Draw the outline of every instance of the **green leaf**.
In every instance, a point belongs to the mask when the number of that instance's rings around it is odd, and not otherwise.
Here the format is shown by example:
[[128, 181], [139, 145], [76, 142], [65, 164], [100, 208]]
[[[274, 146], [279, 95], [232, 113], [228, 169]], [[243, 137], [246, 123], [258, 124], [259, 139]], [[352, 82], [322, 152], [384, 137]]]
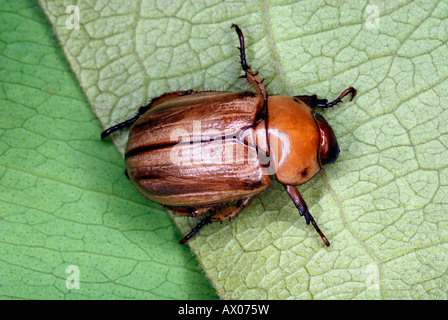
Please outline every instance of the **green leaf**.
[[[122, 158], [112, 144], [100, 141], [101, 128], [65, 59], [49, 22], [36, 3], [32, 1], [1, 1], [0, 9], [0, 162], [0, 297], [4, 299], [128, 299], [193, 299], [216, 298], [215, 293], [187, 247], [178, 245], [179, 234], [171, 220], [160, 207], [145, 200], [134, 190], [124, 174]], [[75, 282], [74, 266], [79, 272], [79, 289], [72, 288]]]
[[[359, 91], [354, 102], [347, 102], [322, 112], [334, 128], [341, 148], [340, 159], [315, 178], [300, 188], [311, 212], [333, 245], [326, 248], [313, 229], [301, 218], [281, 186], [277, 183], [254, 199], [249, 207], [232, 221], [206, 226], [189, 244], [220, 297], [226, 299], [414, 299], [447, 298], [448, 236], [448, 180], [447, 89], [448, 63], [446, 1], [385, 1], [369, 4], [356, 1], [172, 1], [169, 5], [161, 1], [108, 1], [102, 2], [76, 1], [79, 12], [79, 29], [68, 29], [66, 23], [75, 21], [60, 1], [39, 1], [52, 24], [69, 62], [98, 118], [105, 127], [128, 118], [151, 98], [172, 90], [236, 90], [251, 89], [240, 77], [236, 35], [230, 28], [231, 23], [237, 23], [246, 35], [248, 63], [265, 78], [271, 94], [300, 95], [316, 93], [321, 98], [333, 99], [350, 85]], [[176, 224], [184, 234], [198, 222], [182, 217], [173, 217]], [[115, 258], [128, 252], [116, 242], [101, 249], [112, 250]], [[148, 252], [148, 245], [158, 240], [140, 235], [139, 249]], [[126, 137], [125, 131], [114, 141], [122, 153]], [[164, 214], [158, 214], [142, 217], [151, 225]], [[127, 202], [121, 204], [121, 218], [130, 215]], [[76, 201], [81, 196], [69, 191], [67, 202]], [[35, 131], [34, 122], [28, 120], [21, 126]], [[131, 192], [127, 184], [120, 189], [123, 195]], [[143, 212], [142, 204], [152, 205], [139, 199], [137, 207]], [[97, 229], [105, 228], [101, 221], [95, 221]], [[104, 176], [103, 183], [115, 180]]]

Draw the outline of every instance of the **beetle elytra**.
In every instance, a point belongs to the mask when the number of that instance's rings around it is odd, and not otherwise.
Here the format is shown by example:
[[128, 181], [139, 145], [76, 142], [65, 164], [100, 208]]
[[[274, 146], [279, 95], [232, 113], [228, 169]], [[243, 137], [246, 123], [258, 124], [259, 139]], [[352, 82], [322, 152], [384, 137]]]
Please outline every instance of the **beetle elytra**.
[[208, 211], [212, 212], [179, 242], [184, 243], [206, 224], [232, 218], [248, 205], [251, 199], [269, 186], [271, 174], [283, 185], [301, 215], [305, 217], [307, 225], [311, 223], [326, 245], [331, 245], [311, 215], [297, 187], [309, 180], [319, 172], [323, 165], [333, 163], [339, 155], [339, 148], [336, 137], [330, 125], [315, 109], [335, 106], [349, 93], [354, 98], [356, 90], [350, 87], [332, 102], [312, 96], [288, 96], [269, 95], [257, 72], [253, 72], [246, 61], [245, 48], [243, 33], [237, 25], [233, 25], [239, 38], [241, 66], [249, 83], [256, 92], [177, 91], [166, 93], [152, 100], [146, 106], [140, 107], [135, 116], [106, 130], [101, 135], [102, 139], [121, 128], [131, 127], [125, 154], [127, 175], [142, 195], [178, 214], [193, 217], [204, 215]]

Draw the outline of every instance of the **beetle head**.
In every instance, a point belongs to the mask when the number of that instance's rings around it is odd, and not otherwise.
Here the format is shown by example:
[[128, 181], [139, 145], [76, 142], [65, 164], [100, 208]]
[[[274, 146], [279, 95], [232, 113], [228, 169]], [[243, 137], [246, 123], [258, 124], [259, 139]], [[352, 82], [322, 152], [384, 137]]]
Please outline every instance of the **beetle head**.
[[320, 141], [319, 150], [319, 157], [321, 165], [329, 164], [333, 163], [338, 158], [340, 150], [338, 144], [336, 137], [332, 128], [321, 114], [315, 112], [315, 118], [319, 128]]

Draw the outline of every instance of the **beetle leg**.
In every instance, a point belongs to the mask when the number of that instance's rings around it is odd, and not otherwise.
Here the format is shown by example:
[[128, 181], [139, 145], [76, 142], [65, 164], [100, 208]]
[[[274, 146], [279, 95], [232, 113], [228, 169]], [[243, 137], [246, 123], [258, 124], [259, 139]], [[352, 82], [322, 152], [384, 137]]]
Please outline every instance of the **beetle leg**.
[[286, 189], [287, 192], [294, 203], [296, 207], [299, 211], [301, 216], [304, 216], [308, 225], [311, 221], [311, 223], [322, 239], [324, 241], [325, 245], [329, 246], [331, 244], [330, 243], [321, 231], [318, 226], [314, 219], [309, 212], [308, 208], [303, 198], [298, 190], [296, 186], [286, 185], [284, 185]]
[[241, 65], [246, 74], [246, 78], [248, 81], [257, 92], [263, 96], [266, 101], [267, 95], [267, 91], [265, 86], [263, 82], [258, 75], [258, 72], [254, 72], [247, 63], [246, 58], [245, 50], [244, 37], [242, 32], [240, 28], [236, 25], [232, 24], [231, 28], [235, 28], [237, 34], [239, 38], [240, 44], [239, 50], [240, 50]]
[[193, 207], [189, 206], [185, 207], [167, 206], [164, 207], [176, 214], [192, 217], [197, 217], [201, 215], [211, 209], [214, 206], [198, 207]]
[[238, 201], [236, 205], [225, 207], [218, 210], [210, 217], [210, 221], [212, 222], [216, 222], [218, 221], [222, 222], [235, 216], [243, 209], [247, 206], [252, 198], [253, 197], [248, 197], [242, 199]]
[[325, 108], [332, 107], [341, 102], [343, 98], [349, 94], [351, 94], [351, 98], [350, 101], [352, 101], [355, 96], [357, 91], [353, 87], [349, 87], [349, 88], [343, 91], [338, 98], [331, 102], [323, 105], [318, 105], [315, 107]]
[[186, 91], [177, 91], [166, 93], [158, 97], [152, 99], [150, 103], [146, 105], [139, 108], [135, 116], [131, 118], [109, 128], [105, 130], [101, 133], [101, 139], [105, 138], [114, 132], [133, 125], [143, 114], [150, 109], [163, 102], [180, 96], [189, 95], [197, 92], [192, 90], [188, 90]]
[[343, 92], [341, 94], [338, 98], [333, 101], [329, 103], [327, 99], [319, 99], [316, 95], [308, 96], [294, 96], [294, 98], [298, 98], [299, 99], [313, 109], [318, 108], [325, 108], [332, 107], [341, 102], [344, 97], [351, 93], [352, 95], [350, 101], [352, 101], [356, 94], [356, 89], [352, 88], [354, 87], [350, 87]]
[[194, 234], [198, 232], [200, 228], [201, 228], [206, 224], [210, 223], [210, 217], [208, 217], [200, 221], [197, 226], [193, 228], [189, 234], [185, 236], [182, 240], [179, 241], [180, 244], [185, 244]]
[[114, 132], [122, 129], [128, 127], [129, 127], [144, 113], [140, 113], [140, 109], [144, 108], [142, 106], [134, 117], [124, 121], [105, 130], [101, 133], [101, 139], [103, 139], [110, 135], [110, 134]]
[[320, 99], [315, 95], [311, 95], [313, 96], [294, 96], [294, 98], [296, 98], [300, 100], [310, 107], [310, 108], [314, 109], [317, 107], [325, 106], [328, 104], [328, 100], [326, 99]]
[[212, 215], [200, 221], [196, 227], [191, 230], [192, 231], [180, 241], [180, 244], [184, 244], [196, 233], [205, 225], [209, 223], [220, 221], [222, 222], [235, 216], [244, 208], [248, 205], [252, 197], [248, 197], [246, 198], [240, 199], [236, 205], [229, 206], [219, 209]]

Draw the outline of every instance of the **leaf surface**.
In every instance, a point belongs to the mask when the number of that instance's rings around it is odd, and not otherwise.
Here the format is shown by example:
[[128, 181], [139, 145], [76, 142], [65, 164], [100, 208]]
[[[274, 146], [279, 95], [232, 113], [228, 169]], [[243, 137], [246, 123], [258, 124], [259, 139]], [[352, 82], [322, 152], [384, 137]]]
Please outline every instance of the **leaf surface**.
[[[137, 108], [162, 93], [177, 90], [243, 90], [251, 88], [238, 78], [241, 74], [236, 47], [238, 42], [230, 23], [238, 23], [246, 36], [248, 63], [265, 78], [271, 94], [299, 95], [316, 94], [322, 98], [333, 99], [351, 85], [359, 91], [355, 100], [321, 112], [332, 125], [338, 137], [341, 151], [339, 160], [300, 189], [312, 213], [333, 245], [329, 248], [325, 247], [313, 229], [305, 224], [281, 186], [277, 183], [254, 199], [249, 207], [233, 221], [206, 226], [189, 244], [220, 297], [228, 299], [447, 299], [448, 233], [448, 189], [447, 90], [448, 62], [446, 1], [384, 1], [372, 6], [355, 1], [224, 1], [173, 1], [168, 5], [161, 1], [78, 1], [80, 29], [68, 29], [66, 24], [71, 15], [60, 1], [41, 0], [40, 3], [52, 24], [68, 60], [95, 113], [104, 127], [131, 117]], [[173, 217], [176, 224], [184, 234], [198, 222], [181, 217]], [[126, 138], [125, 131], [114, 139], [118, 149], [122, 153]], [[150, 239], [141, 242], [139, 249], [146, 251]], [[122, 204], [122, 215], [128, 215], [127, 204]], [[144, 218], [152, 223], [159, 215]], [[117, 243], [113, 250], [121, 250]]]

